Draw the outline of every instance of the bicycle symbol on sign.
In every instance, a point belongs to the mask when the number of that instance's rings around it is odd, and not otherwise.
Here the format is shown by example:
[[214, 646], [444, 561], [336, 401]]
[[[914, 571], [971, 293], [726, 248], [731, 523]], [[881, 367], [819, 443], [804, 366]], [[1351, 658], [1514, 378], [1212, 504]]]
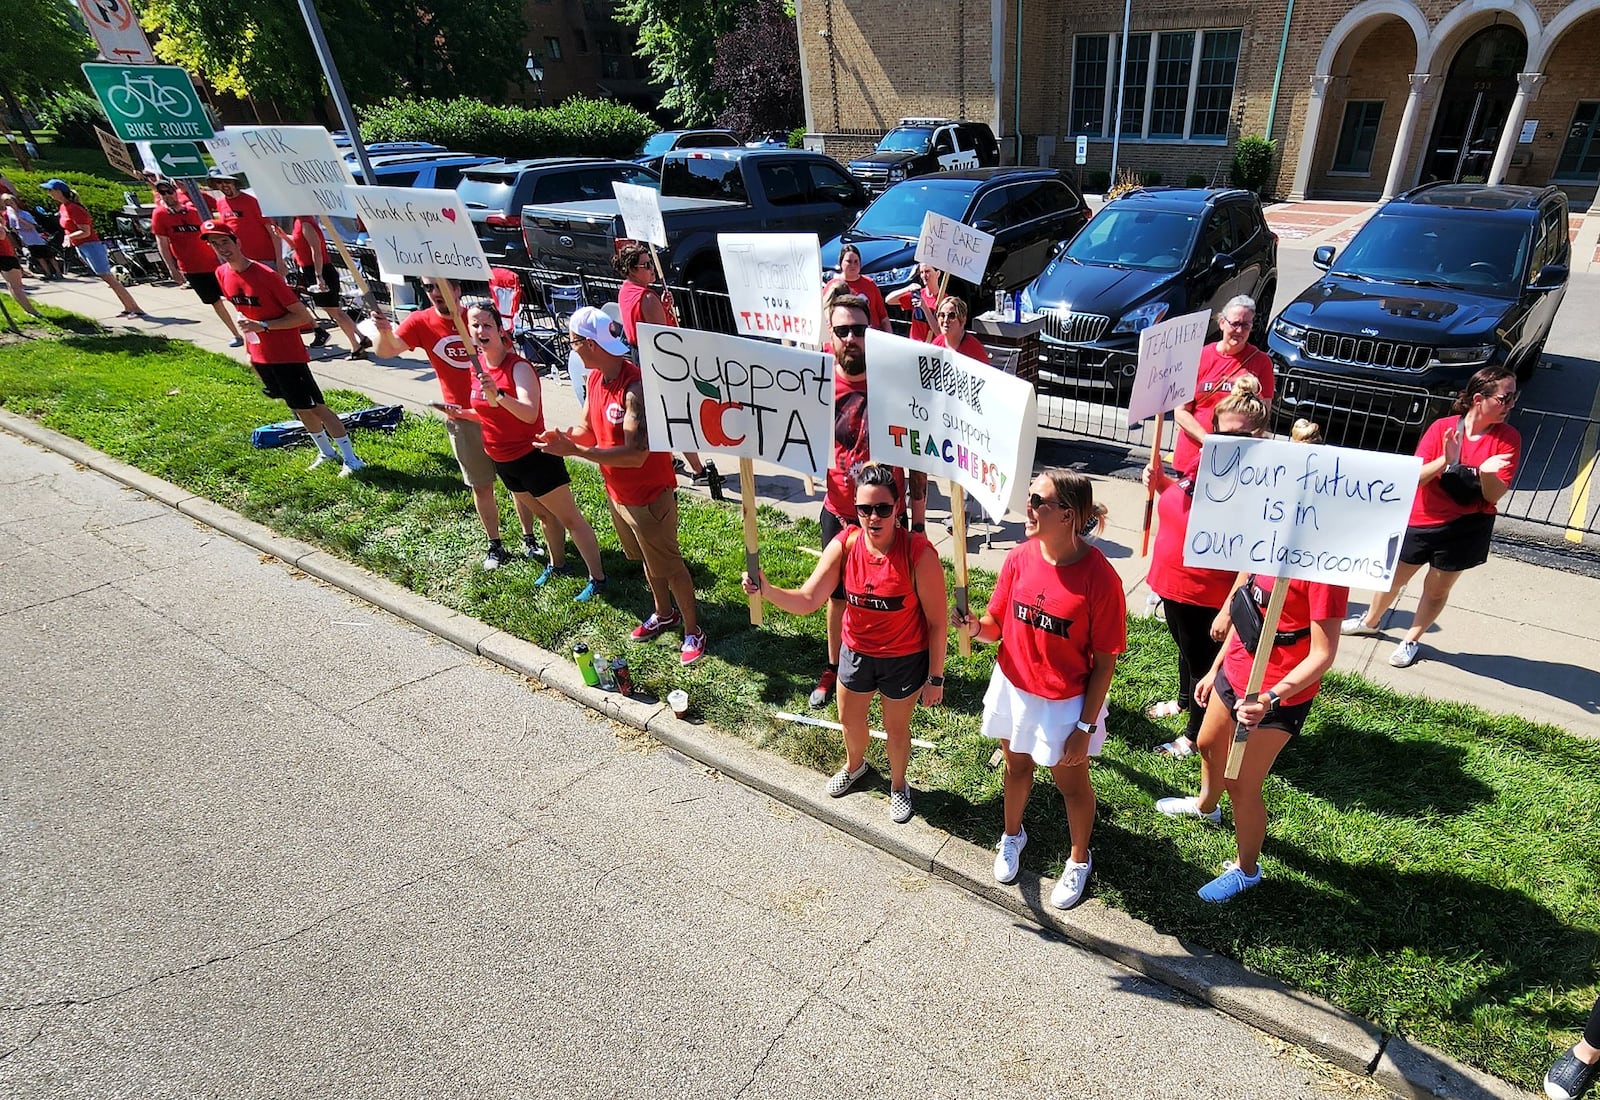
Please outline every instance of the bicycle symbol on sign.
[[178, 90], [159, 83], [152, 75], [135, 78], [131, 71], [124, 73], [123, 84], [110, 88], [107, 93], [108, 104], [128, 119], [137, 119], [143, 116], [147, 107], [157, 114], [179, 119], [187, 117], [192, 113], [194, 104], [190, 98]]

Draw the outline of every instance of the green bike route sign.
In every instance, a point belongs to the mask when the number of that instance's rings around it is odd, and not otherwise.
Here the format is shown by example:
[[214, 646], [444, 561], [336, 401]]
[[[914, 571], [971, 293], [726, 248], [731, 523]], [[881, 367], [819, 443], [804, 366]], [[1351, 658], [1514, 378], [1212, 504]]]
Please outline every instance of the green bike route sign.
[[208, 171], [197, 146], [191, 142], [151, 142], [150, 147], [151, 158], [159, 167], [162, 174], [176, 179], [205, 177]]
[[215, 135], [186, 70], [175, 66], [129, 65], [86, 63], [81, 67], [118, 137], [125, 141], [148, 141], [209, 139]]

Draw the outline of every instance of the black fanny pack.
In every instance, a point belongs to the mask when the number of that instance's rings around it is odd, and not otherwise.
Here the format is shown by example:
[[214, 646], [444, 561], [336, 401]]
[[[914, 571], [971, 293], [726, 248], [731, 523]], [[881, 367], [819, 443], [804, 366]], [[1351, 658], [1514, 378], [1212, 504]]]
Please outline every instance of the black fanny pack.
[[[1264, 624], [1264, 603], [1267, 597], [1252, 577], [1247, 584], [1236, 590], [1230, 603], [1230, 619], [1239, 639], [1247, 651], [1253, 655], [1260, 643]], [[1309, 637], [1311, 632], [1309, 627], [1293, 631], [1280, 631], [1275, 634], [1272, 644], [1274, 648], [1291, 645]], [[1277, 583], [1290, 583], [1280, 577]]]

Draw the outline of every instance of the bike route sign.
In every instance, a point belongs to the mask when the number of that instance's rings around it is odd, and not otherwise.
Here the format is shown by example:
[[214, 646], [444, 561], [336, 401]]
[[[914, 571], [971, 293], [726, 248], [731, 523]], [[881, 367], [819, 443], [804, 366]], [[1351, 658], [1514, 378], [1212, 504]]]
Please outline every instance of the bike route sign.
[[151, 141], [208, 139], [215, 135], [186, 70], [175, 66], [129, 65], [86, 63], [82, 67], [117, 136], [125, 141]]

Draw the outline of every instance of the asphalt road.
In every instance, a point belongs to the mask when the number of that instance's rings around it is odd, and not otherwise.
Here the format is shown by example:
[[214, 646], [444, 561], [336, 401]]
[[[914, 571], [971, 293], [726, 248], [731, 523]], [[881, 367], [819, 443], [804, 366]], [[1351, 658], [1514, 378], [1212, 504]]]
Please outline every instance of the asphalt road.
[[1306, 1097], [1349, 1094], [1352, 1079], [876, 852], [318, 583], [71, 463], [0, 434], [0, 642], [9, 682], [0, 700], [0, 850], [0, 1097], [382, 1096], [693, 1097]]

